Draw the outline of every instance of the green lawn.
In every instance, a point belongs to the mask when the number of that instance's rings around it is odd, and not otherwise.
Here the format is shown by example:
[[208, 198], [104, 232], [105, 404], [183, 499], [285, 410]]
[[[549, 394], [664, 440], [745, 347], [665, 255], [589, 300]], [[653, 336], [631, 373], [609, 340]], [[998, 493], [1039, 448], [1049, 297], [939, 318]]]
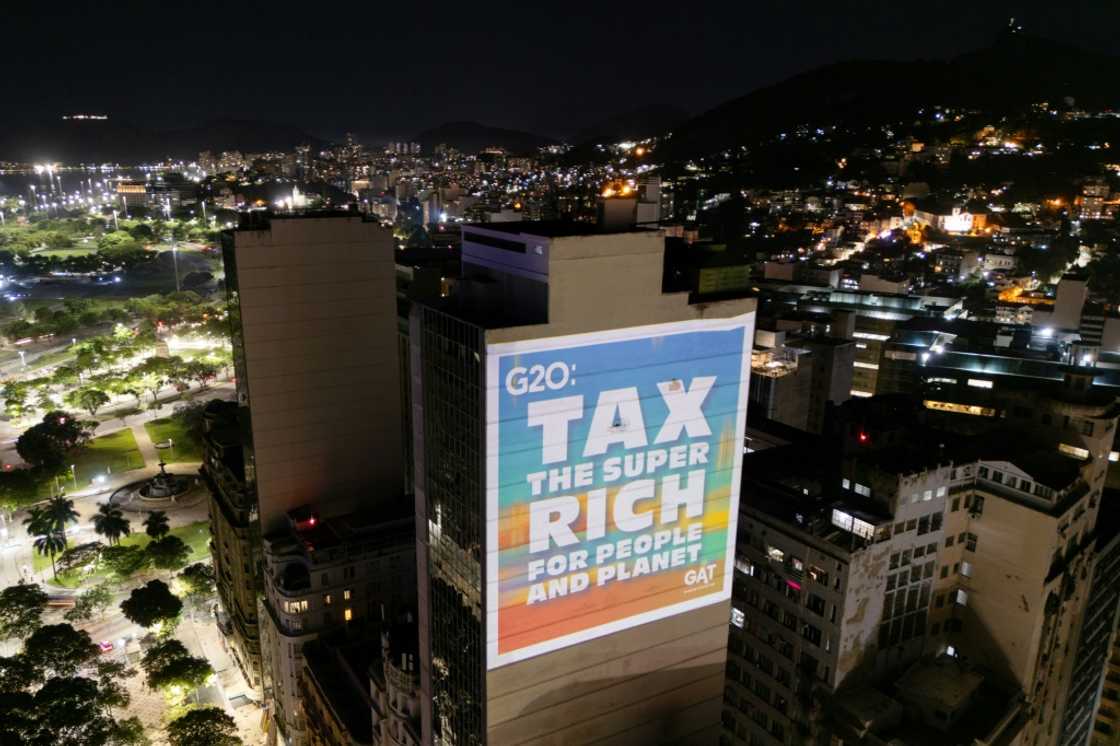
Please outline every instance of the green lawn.
[[202, 451], [201, 446], [183, 427], [177, 420], [169, 417], [148, 421], [144, 426], [153, 442], [158, 446], [170, 439], [173, 444], [171, 448], [159, 450], [166, 463], [200, 462], [202, 458]]
[[[184, 541], [191, 550], [187, 565], [208, 558], [210, 537], [207, 520], [194, 523], [172, 529], [170, 533]], [[152, 540], [144, 531], [142, 518], [134, 514], [127, 514], [132, 524], [132, 533], [119, 542], [123, 545], [145, 546]], [[83, 577], [77, 573], [60, 573], [57, 579], [52, 582], [62, 587], [76, 588], [85, 581], [95, 581], [104, 577], [102, 572], [96, 571], [89, 576]], [[33, 552], [33, 570], [38, 571], [49, 570], [51, 565], [50, 557]]]
[[78, 488], [84, 488], [96, 475], [109, 473], [116, 474], [130, 470], [143, 468], [144, 462], [131, 429], [125, 428], [116, 432], [95, 438], [76, 456], [73, 462], [75, 467], [76, 479], [70, 480], [70, 487], [76, 480]]
[[48, 249], [32, 251], [33, 255], [38, 256], [68, 257], [89, 255], [97, 252], [96, 245], [92, 244], [84, 247], [76, 247], [65, 249], [56, 249], [52, 250]]

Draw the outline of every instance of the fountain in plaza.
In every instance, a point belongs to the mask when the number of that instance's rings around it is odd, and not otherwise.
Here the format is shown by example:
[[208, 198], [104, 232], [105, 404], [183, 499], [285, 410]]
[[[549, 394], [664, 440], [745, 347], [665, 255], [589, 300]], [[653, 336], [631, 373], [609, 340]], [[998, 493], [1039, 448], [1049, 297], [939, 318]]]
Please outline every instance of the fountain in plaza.
[[166, 463], [161, 459], [158, 464], [160, 471], [140, 487], [136, 492], [141, 499], [152, 500], [163, 500], [168, 499], [174, 502], [175, 498], [183, 494], [189, 490], [193, 483], [192, 478], [166, 473]]

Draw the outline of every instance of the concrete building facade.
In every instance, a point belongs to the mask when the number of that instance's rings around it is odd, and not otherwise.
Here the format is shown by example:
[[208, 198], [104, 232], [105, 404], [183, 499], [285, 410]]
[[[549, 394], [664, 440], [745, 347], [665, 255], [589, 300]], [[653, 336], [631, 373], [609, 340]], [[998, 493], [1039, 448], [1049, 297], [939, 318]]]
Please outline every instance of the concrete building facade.
[[[395, 259], [390, 235], [378, 225], [349, 214], [309, 214], [251, 220], [240, 229], [223, 233], [223, 253], [237, 390], [237, 412], [224, 412], [224, 424], [211, 426], [203, 472], [211, 489], [212, 549], [228, 643], [249, 680], [272, 706], [272, 735], [298, 745], [302, 736], [298, 702], [299, 647], [320, 631], [369, 613], [365, 606], [343, 605], [342, 595], [353, 594], [358, 601], [385, 596], [372, 585], [386, 583], [384, 572], [361, 562], [351, 567], [347, 585], [309, 598], [291, 595], [330, 585], [323, 578], [297, 590], [280, 571], [290, 566], [341, 561], [324, 559], [323, 549], [303, 544], [290, 516], [314, 504], [315, 520], [326, 525], [339, 516], [379, 511], [380, 523], [407, 513], [412, 505], [401, 494], [405, 483], [402, 447], [405, 431], [400, 394], [402, 341], [397, 304]], [[414, 547], [409, 543], [405, 569], [393, 568], [393, 580], [402, 580], [414, 596]], [[336, 544], [359, 540], [339, 529]], [[326, 604], [326, 593], [341, 611], [317, 607]], [[395, 555], [401, 547], [391, 543], [387, 551]]]
[[[976, 672], [998, 694], [965, 719], [944, 708], [938, 728], [961, 738], [1028, 744], [1083, 743], [1101, 684], [1107, 629], [1118, 611], [1114, 582], [1115, 521], [1098, 519], [1112, 439], [1119, 412], [1113, 396], [1088, 389], [1075, 376], [1046, 392], [1004, 392], [1017, 437], [1002, 429], [967, 437], [946, 429], [928, 429], [943, 413], [922, 414], [921, 404], [899, 397], [849, 403], [833, 425], [832, 440], [816, 448], [844, 455], [836, 461], [816, 462], [803, 444], [751, 454], [744, 465], [745, 483], [730, 641], [723, 740], [728, 743], [789, 744], [847, 736], [859, 701], [885, 695], [881, 688], [948, 655], [964, 670]], [[911, 744], [900, 715], [877, 736]], [[936, 666], [922, 675], [929, 697], [938, 688]], [[962, 711], [975, 692], [969, 689], [957, 702]], [[975, 716], [981, 709], [993, 713], [991, 720]], [[879, 716], [867, 715], [866, 731]]]

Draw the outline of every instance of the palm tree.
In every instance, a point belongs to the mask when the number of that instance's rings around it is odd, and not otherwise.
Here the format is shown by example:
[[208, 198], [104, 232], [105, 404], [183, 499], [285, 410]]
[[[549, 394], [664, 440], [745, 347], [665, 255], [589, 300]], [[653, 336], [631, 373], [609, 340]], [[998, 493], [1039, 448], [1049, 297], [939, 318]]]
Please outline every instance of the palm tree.
[[29, 517], [24, 520], [30, 534], [36, 537], [33, 543], [34, 548], [41, 554], [49, 554], [51, 561], [53, 574], [57, 579], [57, 568], [55, 564], [55, 555], [66, 550], [66, 539], [64, 531], [56, 530], [53, 517], [47, 508], [35, 508], [30, 511]]
[[106, 537], [111, 545], [118, 543], [120, 538], [131, 533], [130, 521], [123, 517], [123, 513], [117, 506], [110, 504], [104, 504], [99, 507], [98, 513], [93, 518], [93, 524], [95, 532]]
[[51, 529], [64, 535], [67, 524], [76, 523], [80, 517], [74, 506], [73, 500], [67, 499], [62, 494], [50, 499], [44, 513], [49, 517]]
[[34, 548], [41, 554], [49, 554], [52, 565], [52, 574], [57, 580], [57, 568], [55, 562], [55, 556], [65, 551], [67, 543], [67, 541], [64, 533], [51, 531], [45, 534], [37, 536], [33, 543]]
[[166, 513], [162, 511], [152, 511], [144, 520], [145, 532], [156, 541], [169, 533], [169, 523]]

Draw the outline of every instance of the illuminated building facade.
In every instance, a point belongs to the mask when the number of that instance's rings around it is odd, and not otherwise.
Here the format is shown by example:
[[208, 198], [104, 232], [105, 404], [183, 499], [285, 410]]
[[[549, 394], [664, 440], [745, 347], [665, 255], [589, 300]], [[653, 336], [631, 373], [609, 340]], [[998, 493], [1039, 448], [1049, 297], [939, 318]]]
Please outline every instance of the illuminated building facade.
[[[642, 375], [641, 356], [675, 348], [674, 331], [721, 334], [736, 340], [735, 373], [713, 401], [740, 390], [744, 416], [753, 299], [720, 300], [701, 306], [695, 292], [662, 293], [663, 237], [657, 232], [622, 228], [606, 231], [570, 223], [504, 223], [464, 227], [462, 277], [450, 298], [415, 303], [411, 316], [412, 386], [420, 607], [420, 673], [423, 732], [435, 744], [686, 742], [713, 741], [718, 733], [728, 610], [720, 585], [707, 586], [694, 607], [677, 611], [650, 608], [647, 616], [635, 617], [608, 599], [599, 612], [615, 620], [610, 628], [597, 627], [589, 615], [576, 612], [534, 624], [534, 614], [558, 608], [568, 599], [546, 595], [582, 592], [575, 572], [551, 585], [536, 583], [519, 592], [506, 590], [509, 580], [519, 578], [515, 537], [548, 524], [553, 542], [578, 540], [560, 522], [576, 497], [555, 497], [553, 517], [540, 512], [527, 529], [502, 526], [512, 513], [500, 508], [529, 487], [501, 476], [511, 453], [538, 448], [531, 436], [518, 437], [517, 397], [537, 390], [529, 378], [522, 383], [513, 367], [560, 351], [567, 373], [553, 365], [550, 386], [578, 392], [609, 375]], [[600, 425], [619, 437], [637, 437], [637, 399], [602, 419]], [[732, 426], [718, 430], [729, 446], [716, 455], [729, 468], [741, 450], [742, 434]], [[614, 343], [637, 351], [609, 373], [596, 367], [611, 357]], [[691, 392], [696, 384], [676, 379], [664, 382], [663, 395]], [[644, 329], [652, 327], [666, 345], [651, 345]], [[602, 604], [598, 581], [585, 597]], [[660, 409], [643, 398], [641, 410], [649, 416]], [[596, 565], [594, 576], [606, 583], [607, 571]], [[615, 596], [626, 597], [628, 584], [619, 582]], [[670, 584], [665, 597], [677, 599], [678, 589]], [[600, 354], [584, 351], [607, 342]], [[524, 577], [542, 572], [543, 560]], [[531, 538], [527, 555], [539, 551]], [[575, 528], [588, 539], [592, 530]]]

